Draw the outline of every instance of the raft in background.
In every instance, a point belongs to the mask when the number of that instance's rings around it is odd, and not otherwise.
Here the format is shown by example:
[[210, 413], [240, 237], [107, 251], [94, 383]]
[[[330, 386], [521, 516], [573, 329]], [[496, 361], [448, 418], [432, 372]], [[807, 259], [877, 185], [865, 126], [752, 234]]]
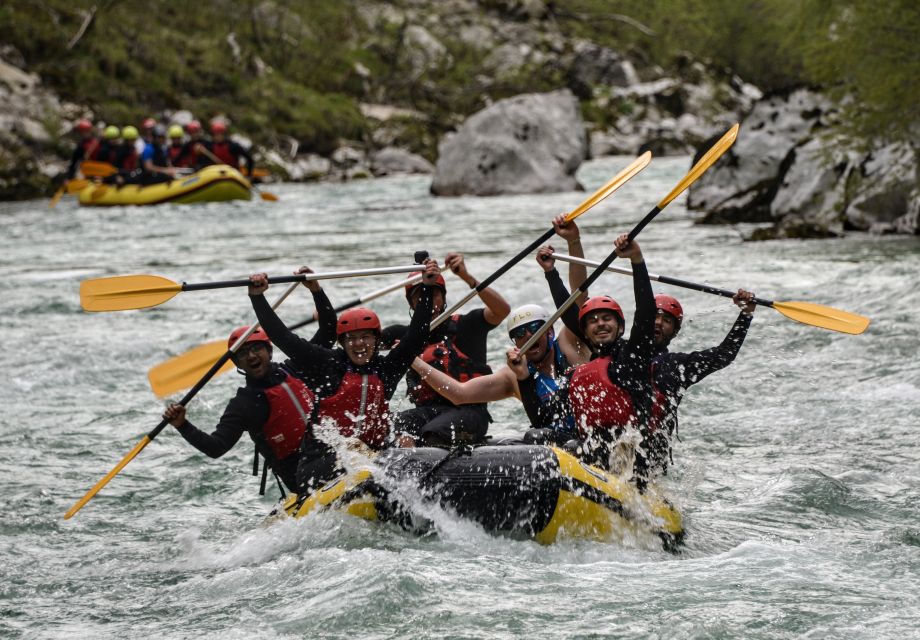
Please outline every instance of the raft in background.
[[150, 185], [103, 185], [91, 184], [79, 192], [80, 205], [91, 206], [146, 205], [166, 203], [177, 203], [182, 204], [239, 200], [248, 200], [252, 198], [251, 185], [239, 171], [227, 165], [212, 165], [190, 175], [162, 183]]
[[[561, 449], [543, 446], [510, 445], [477, 447], [450, 451], [433, 448], [390, 449], [380, 454], [373, 464], [383, 472], [378, 481], [370, 470], [363, 470], [332, 481], [301, 502], [292, 494], [281, 505], [287, 515], [297, 518], [327, 508], [334, 508], [365, 519], [395, 522], [408, 529], [425, 531], [411, 511], [394, 494], [408, 488], [422, 499], [432, 501], [464, 518], [475, 521], [488, 531], [532, 538], [544, 544], [571, 538], [611, 541], [633, 534], [650, 533], [659, 537], [666, 550], [676, 551], [684, 536], [680, 513], [651, 485], [641, 494], [632, 483], [584, 463]], [[284, 517], [279, 508], [268, 517]]]

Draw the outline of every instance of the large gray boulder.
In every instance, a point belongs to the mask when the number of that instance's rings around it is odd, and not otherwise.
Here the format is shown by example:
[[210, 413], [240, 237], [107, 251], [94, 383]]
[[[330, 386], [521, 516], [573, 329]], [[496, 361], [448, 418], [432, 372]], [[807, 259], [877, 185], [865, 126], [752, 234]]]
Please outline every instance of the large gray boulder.
[[771, 219], [770, 204], [780, 185], [790, 151], [810, 139], [815, 128], [826, 124], [824, 117], [830, 109], [828, 101], [818, 93], [799, 89], [787, 97], [773, 96], [760, 101], [742, 122], [737, 141], [718, 163], [691, 186], [688, 197], [688, 208], [707, 211], [705, 222], [767, 221]]
[[582, 189], [573, 175], [587, 155], [587, 138], [577, 99], [569, 90], [542, 94], [525, 94], [501, 101], [471, 116], [456, 133], [444, 139], [439, 146], [439, 155], [431, 188], [432, 194], [451, 196], [467, 194], [486, 195], [553, 192]]

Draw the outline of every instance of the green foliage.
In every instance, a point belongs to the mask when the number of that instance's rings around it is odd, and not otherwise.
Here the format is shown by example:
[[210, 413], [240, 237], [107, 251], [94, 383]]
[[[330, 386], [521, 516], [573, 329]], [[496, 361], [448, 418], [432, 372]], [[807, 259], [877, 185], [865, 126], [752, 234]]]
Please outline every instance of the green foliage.
[[829, 87], [842, 102], [842, 127], [865, 137], [884, 140], [907, 140], [915, 143], [920, 95], [920, 4], [911, 0], [893, 0], [870, 2], [863, 0], [855, 0], [840, 6], [828, 28], [829, 37], [813, 46], [807, 64], [808, 70], [816, 80]]

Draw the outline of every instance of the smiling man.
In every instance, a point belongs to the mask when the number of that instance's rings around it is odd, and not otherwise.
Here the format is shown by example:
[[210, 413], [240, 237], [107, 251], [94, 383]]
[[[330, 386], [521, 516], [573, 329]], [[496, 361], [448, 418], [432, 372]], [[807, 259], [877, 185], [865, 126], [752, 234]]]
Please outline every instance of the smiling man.
[[433, 295], [432, 291], [440, 277], [440, 269], [432, 259], [424, 262], [417, 310], [402, 340], [385, 357], [379, 353], [381, 326], [379, 318], [371, 309], [354, 308], [342, 313], [336, 324], [336, 333], [341, 349], [329, 349], [300, 338], [284, 325], [263, 296], [269, 285], [265, 273], [250, 276], [249, 295], [258, 320], [275, 345], [290, 358], [289, 364], [318, 400], [315, 410], [307, 416], [308, 426], [303, 439], [297, 477], [298, 493], [308, 492], [337, 474], [337, 458], [333, 449], [314, 434], [314, 426], [328, 423], [344, 438], [356, 438], [372, 449], [380, 449], [390, 441], [389, 400], [414, 359], [422, 352], [429, 336]]
[[[292, 374], [291, 370], [272, 362], [272, 344], [267, 334], [259, 328], [249, 336], [246, 341], [235, 353], [232, 359], [238, 370], [245, 378], [245, 386], [238, 388], [236, 396], [229, 401], [214, 431], [209, 434], [200, 430], [187, 420], [185, 407], [177, 403], [171, 404], [163, 415], [193, 447], [212, 458], [219, 458], [231, 450], [245, 432], [255, 443], [257, 452], [265, 458], [266, 464], [289, 490], [296, 490], [296, 472], [299, 459], [299, 451], [306, 424], [303, 416], [310, 416], [315, 405], [314, 393]], [[336, 323], [335, 310], [317, 281], [309, 281], [304, 284], [312, 293], [318, 316], [320, 328], [310, 341], [318, 345], [331, 345]], [[228, 339], [228, 349], [250, 328], [244, 326], [233, 331]], [[297, 273], [313, 272], [307, 267], [303, 267]], [[264, 492], [264, 475], [261, 492]]]

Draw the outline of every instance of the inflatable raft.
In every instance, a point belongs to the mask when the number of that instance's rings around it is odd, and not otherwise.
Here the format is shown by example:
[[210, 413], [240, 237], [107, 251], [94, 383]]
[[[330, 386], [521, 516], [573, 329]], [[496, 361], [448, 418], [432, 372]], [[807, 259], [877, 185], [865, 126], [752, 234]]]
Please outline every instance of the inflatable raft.
[[251, 185], [237, 170], [227, 165], [212, 165], [190, 175], [166, 182], [150, 185], [102, 185], [90, 184], [79, 192], [79, 201], [81, 205], [90, 206], [142, 205], [151, 205], [171, 202], [184, 204], [193, 203], [251, 199]]
[[543, 446], [511, 445], [507, 446], [486, 446], [448, 451], [433, 448], [391, 449], [379, 455], [369, 469], [347, 475], [329, 483], [305, 499], [290, 495], [269, 517], [299, 517], [331, 507], [365, 519], [395, 522], [409, 529], [425, 530], [408, 505], [419, 500], [433, 502], [461, 517], [476, 521], [487, 531], [532, 538], [546, 545], [567, 537], [611, 541], [631, 535], [650, 533], [658, 536], [666, 550], [675, 551], [684, 537], [680, 513], [651, 485], [641, 494], [633, 484], [582, 462], [561, 449]]

